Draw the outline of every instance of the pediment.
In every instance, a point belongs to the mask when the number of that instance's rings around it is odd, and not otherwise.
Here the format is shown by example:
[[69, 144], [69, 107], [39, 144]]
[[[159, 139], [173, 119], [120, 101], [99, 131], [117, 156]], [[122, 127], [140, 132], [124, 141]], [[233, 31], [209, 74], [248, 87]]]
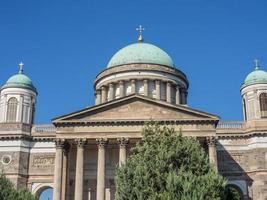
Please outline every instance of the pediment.
[[126, 97], [102, 104], [95, 106], [79, 111], [62, 116], [54, 119], [52, 123], [65, 122], [73, 122], [108, 121], [137, 121], [135, 120], [142, 121], [153, 120], [157, 121], [162, 120], [166, 121], [169, 120], [214, 120], [216, 121], [220, 119], [217, 116], [196, 110], [190, 108], [185, 106], [174, 105], [166, 102], [154, 100], [147, 97], [135, 95], [130, 96]]

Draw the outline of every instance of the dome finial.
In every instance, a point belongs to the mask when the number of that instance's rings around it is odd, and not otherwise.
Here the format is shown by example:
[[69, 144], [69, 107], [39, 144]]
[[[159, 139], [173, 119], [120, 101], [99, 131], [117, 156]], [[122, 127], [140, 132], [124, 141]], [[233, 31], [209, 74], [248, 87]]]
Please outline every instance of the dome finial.
[[25, 65], [21, 62], [20, 61], [19, 68], [19, 73], [22, 74], [23, 72], [23, 67]]
[[143, 28], [142, 25], [139, 25], [138, 29], [137, 27], [136, 30], [137, 31], [139, 32], [138, 42], [142, 43], [144, 40], [142, 34], [143, 30], [144, 32], [145, 30], [144, 26]]
[[259, 60], [257, 59], [254, 60], [255, 66], [255, 70], [259, 70], [259, 66], [260, 68], [259, 64]]

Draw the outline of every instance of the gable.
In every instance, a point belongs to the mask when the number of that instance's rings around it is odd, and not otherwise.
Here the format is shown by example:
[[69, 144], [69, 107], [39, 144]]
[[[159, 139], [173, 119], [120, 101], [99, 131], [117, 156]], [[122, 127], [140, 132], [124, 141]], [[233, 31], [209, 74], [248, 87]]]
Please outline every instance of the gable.
[[218, 117], [213, 115], [191, 109], [187, 107], [175, 105], [164, 102], [153, 100], [146, 97], [140, 97], [135, 95], [131, 97], [133, 98], [118, 99], [108, 103], [96, 106], [74, 113], [55, 119], [54, 122], [62, 122], [81, 121], [85, 122], [90, 121], [104, 121], [121, 120], [119, 121], [128, 120], [177, 120], [218, 120]]

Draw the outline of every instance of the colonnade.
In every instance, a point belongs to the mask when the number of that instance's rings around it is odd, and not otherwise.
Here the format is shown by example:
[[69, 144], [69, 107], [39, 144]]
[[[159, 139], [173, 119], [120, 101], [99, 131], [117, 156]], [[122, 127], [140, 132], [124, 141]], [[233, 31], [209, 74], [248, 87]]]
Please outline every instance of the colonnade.
[[[159, 100], [164, 100], [160, 98], [162, 93], [163, 92], [165, 92], [166, 99], [163, 99], [165, 100], [169, 103], [174, 103], [178, 105], [181, 104], [187, 104], [187, 90], [176, 84], [170, 81], [154, 80], [152, 80], [155, 88], [155, 99]], [[115, 90], [116, 90], [115, 86], [118, 85], [119, 89], [119, 94], [117, 98], [120, 98], [126, 96], [126, 90], [125, 86], [129, 81], [131, 89], [131, 94], [133, 94], [138, 93], [137, 88], [137, 81], [141, 81], [140, 80], [132, 79], [128, 81], [120, 81], [112, 83], [109, 83], [106, 87], [105, 85], [101, 86], [101, 88], [96, 89], [95, 93], [96, 97], [96, 104], [104, 103], [115, 99]], [[151, 84], [151, 80], [147, 79], [141, 79], [143, 85], [142, 85], [144, 89], [143, 94], [145, 96], [149, 96], [149, 84]], [[166, 86], [166, 90], [162, 91], [161, 86], [164, 83]], [[171, 88], [174, 88], [175, 92], [175, 94], [172, 94], [173, 89]], [[173, 102], [172, 99], [172, 95], [174, 95], [173, 96], [175, 100]]]
[[[66, 191], [68, 191], [68, 184], [67, 180], [68, 175], [67, 171], [68, 161], [69, 143], [63, 139], [57, 139], [55, 143], [56, 145], [55, 167], [54, 180], [54, 185], [53, 200], [66, 200], [67, 196]], [[75, 179], [75, 183], [74, 200], [82, 200], [83, 198], [84, 171], [84, 149], [87, 143], [87, 140], [83, 138], [79, 139], [75, 139], [74, 143], [77, 147], [76, 166]], [[104, 138], [100, 138], [95, 140], [98, 147], [97, 175], [97, 187], [96, 200], [105, 200], [105, 161], [106, 147], [108, 143], [108, 140]], [[130, 140], [126, 138], [118, 138], [119, 154], [119, 166], [126, 162], [127, 146]]]
[[[54, 180], [54, 195], [53, 200], [66, 200], [68, 195], [65, 192], [69, 190], [68, 177], [68, 160], [69, 144], [66, 140], [62, 139], [57, 139], [55, 143], [56, 145], [55, 167]], [[96, 200], [105, 200], [105, 170], [106, 162], [105, 164], [106, 151], [106, 147], [109, 141], [105, 138], [100, 138], [95, 140], [98, 148], [97, 169], [97, 183]], [[76, 139], [74, 143], [77, 147], [75, 182], [75, 189], [74, 194], [75, 200], [83, 200], [84, 168], [84, 150], [87, 143], [87, 139], [81, 138], [80, 139]], [[129, 144], [129, 138], [118, 138], [119, 156], [119, 166], [126, 162], [127, 145]], [[215, 138], [213, 137], [206, 137], [209, 153], [210, 162], [217, 168], [217, 158]]]

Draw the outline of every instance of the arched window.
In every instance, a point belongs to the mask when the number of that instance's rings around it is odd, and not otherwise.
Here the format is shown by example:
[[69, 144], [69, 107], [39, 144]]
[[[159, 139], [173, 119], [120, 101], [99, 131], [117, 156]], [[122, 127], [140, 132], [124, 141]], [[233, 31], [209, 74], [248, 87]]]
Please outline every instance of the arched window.
[[7, 111], [7, 122], [16, 122], [17, 112], [18, 102], [16, 98], [14, 97], [13, 97], [8, 100]]
[[261, 118], [262, 117], [264, 118], [267, 117], [267, 93], [261, 93], [259, 97], [260, 103]]
[[53, 198], [53, 189], [49, 187], [50, 188], [46, 188], [42, 190], [38, 196], [40, 197], [37, 199], [42, 200], [52, 200]]

